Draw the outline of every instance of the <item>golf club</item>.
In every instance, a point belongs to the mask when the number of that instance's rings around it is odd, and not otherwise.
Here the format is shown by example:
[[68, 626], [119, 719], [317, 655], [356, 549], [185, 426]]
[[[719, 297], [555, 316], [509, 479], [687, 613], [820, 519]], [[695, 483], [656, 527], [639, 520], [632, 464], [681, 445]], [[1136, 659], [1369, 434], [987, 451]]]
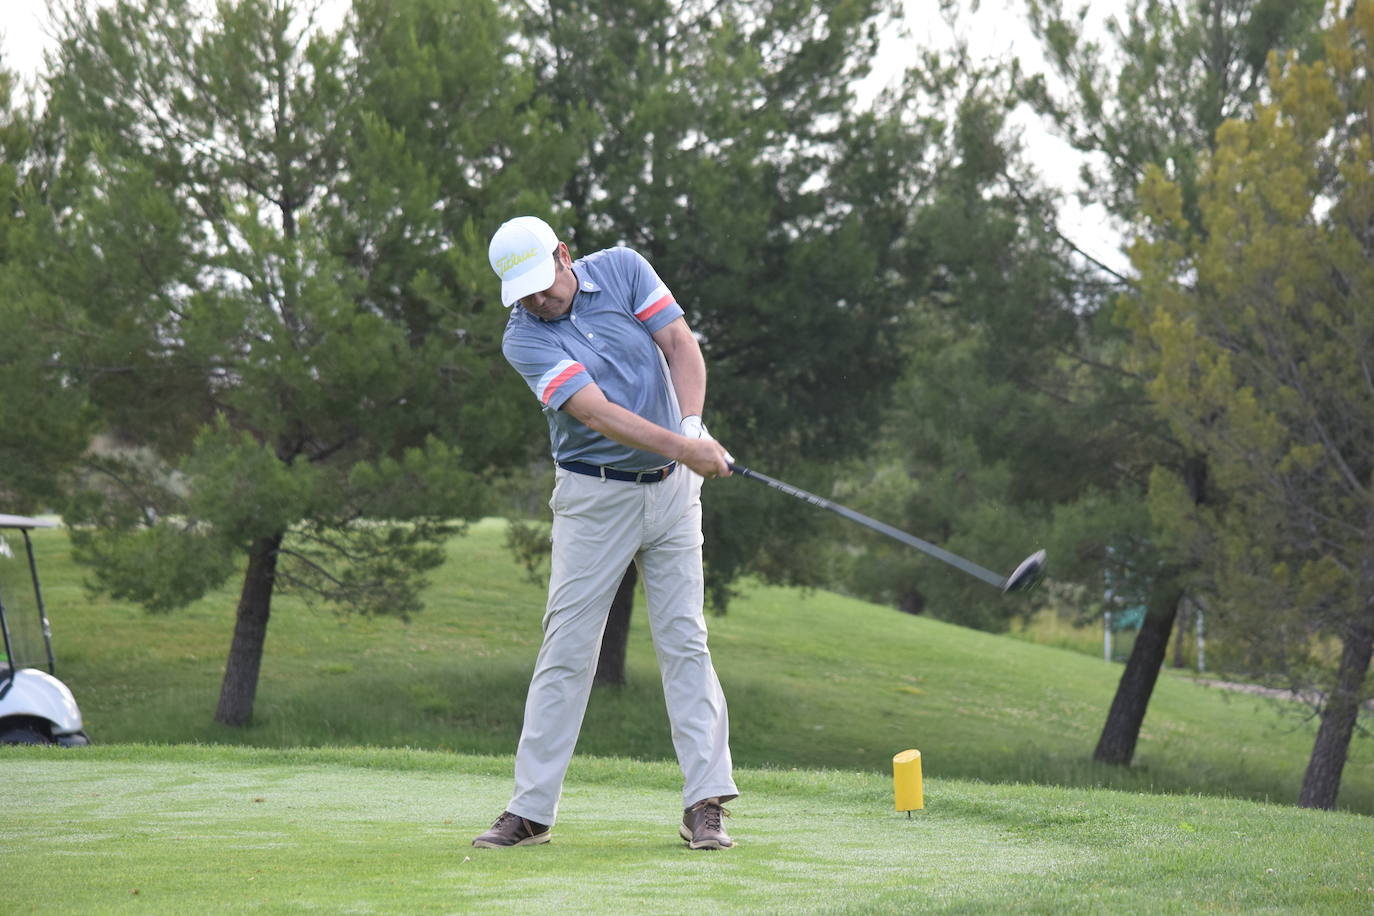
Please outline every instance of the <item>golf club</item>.
[[1023, 560], [1009, 576], [1004, 578], [989, 570], [926, 541], [848, 508], [738, 464], [730, 463], [732, 473], [757, 480], [774, 489], [840, 515], [919, 550], [998, 588], [1005, 593], [1032, 590], [1044, 575], [1045, 551], [1040, 550]]

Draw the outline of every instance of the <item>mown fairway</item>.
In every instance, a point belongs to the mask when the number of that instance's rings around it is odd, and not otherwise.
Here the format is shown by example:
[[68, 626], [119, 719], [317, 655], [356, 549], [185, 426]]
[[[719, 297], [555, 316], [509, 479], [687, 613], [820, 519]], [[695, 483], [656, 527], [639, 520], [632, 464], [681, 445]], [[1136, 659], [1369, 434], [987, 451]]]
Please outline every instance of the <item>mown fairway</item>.
[[678, 777], [672, 764], [584, 758], [575, 764], [550, 846], [480, 851], [466, 845], [503, 804], [509, 791], [508, 760], [428, 752], [124, 746], [75, 754], [28, 748], [7, 750], [2, 763], [11, 807], [0, 825], [7, 913], [426, 913], [495, 911], [589, 913], [804, 912], [1260, 912], [1363, 913], [1374, 907], [1374, 821], [1366, 817], [1216, 799], [927, 780], [927, 809], [909, 820], [891, 809], [891, 778], [855, 772], [746, 770], [738, 775], [747, 795], [731, 805], [738, 848], [717, 853], [689, 852], [676, 836]]

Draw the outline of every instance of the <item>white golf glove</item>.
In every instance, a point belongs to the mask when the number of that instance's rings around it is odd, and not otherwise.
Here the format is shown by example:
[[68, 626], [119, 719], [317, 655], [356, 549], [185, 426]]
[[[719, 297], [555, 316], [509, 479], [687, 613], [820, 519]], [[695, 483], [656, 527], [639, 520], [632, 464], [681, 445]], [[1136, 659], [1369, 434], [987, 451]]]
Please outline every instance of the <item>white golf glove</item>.
[[[699, 415], [690, 415], [682, 418], [680, 425], [680, 433], [685, 437], [694, 439], [703, 438], [712, 438]], [[727, 462], [734, 464], [734, 459], [727, 449], [725, 455]]]

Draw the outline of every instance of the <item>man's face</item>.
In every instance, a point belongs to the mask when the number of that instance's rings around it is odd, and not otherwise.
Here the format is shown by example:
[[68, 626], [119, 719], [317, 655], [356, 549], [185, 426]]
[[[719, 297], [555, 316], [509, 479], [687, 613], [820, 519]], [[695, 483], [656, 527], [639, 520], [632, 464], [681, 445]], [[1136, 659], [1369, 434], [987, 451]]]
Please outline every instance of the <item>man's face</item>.
[[534, 293], [519, 300], [519, 304], [533, 315], [545, 320], [553, 320], [568, 312], [578, 288], [578, 283], [575, 275], [571, 269], [571, 259], [565, 244], [560, 242], [554, 253], [555, 263], [555, 275], [551, 286], [544, 291]]

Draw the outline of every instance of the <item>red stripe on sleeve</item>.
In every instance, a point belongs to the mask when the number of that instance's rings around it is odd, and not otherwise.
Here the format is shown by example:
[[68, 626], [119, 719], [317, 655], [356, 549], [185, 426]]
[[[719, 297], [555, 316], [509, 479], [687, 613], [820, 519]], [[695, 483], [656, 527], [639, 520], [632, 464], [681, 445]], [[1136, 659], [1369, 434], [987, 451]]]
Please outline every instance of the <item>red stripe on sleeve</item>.
[[578, 363], [573, 363], [549, 383], [545, 390], [543, 401], [544, 404], [548, 404], [553, 395], [560, 386], [566, 381], [573, 376], [584, 370], [583, 364]]
[[644, 322], [665, 308], [673, 302], [673, 298], [670, 294], [664, 296], [660, 299], [651, 305], [637, 313], [636, 316], [641, 322]]

